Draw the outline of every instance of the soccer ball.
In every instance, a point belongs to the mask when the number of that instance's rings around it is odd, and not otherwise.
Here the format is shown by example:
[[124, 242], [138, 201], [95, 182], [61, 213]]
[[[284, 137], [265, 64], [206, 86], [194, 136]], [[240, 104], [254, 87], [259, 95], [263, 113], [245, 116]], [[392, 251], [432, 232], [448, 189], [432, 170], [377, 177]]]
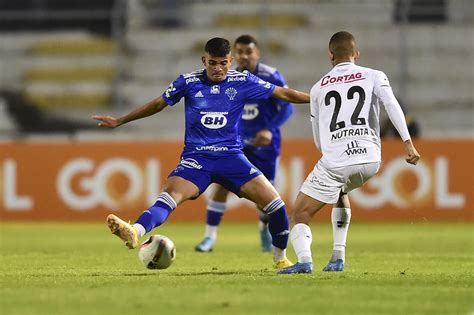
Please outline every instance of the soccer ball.
[[174, 243], [168, 237], [161, 235], [151, 235], [148, 239], [141, 244], [138, 255], [140, 260], [146, 268], [151, 269], [165, 269], [169, 267], [175, 259], [176, 255], [176, 249]]

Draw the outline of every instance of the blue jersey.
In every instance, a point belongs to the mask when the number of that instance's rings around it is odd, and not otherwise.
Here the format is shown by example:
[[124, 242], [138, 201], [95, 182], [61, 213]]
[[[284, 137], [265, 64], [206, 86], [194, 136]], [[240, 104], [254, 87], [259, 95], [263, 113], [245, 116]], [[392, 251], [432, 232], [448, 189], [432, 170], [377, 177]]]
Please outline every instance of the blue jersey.
[[[245, 147], [251, 147], [254, 140], [256, 133], [263, 129], [269, 129], [272, 133], [272, 144], [268, 147], [264, 148], [262, 147], [257, 149], [271, 149], [276, 156], [280, 154], [281, 141], [280, 128], [287, 120], [293, 112], [294, 108], [293, 104], [272, 98], [251, 102], [249, 102], [245, 105], [241, 123], [241, 129], [240, 134]], [[286, 87], [286, 83], [284, 77], [277, 69], [261, 63], [258, 63], [256, 68], [253, 74], [266, 81], [278, 86], [282, 86]]]
[[185, 146], [184, 153], [213, 152], [219, 155], [241, 152], [242, 144], [239, 133], [239, 125], [245, 104], [252, 100], [264, 100], [270, 97], [275, 87], [273, 84], [262, 80], [247, 71], [241, 72], [229, 70], [225, 79], [219, 82], [214, 82], [209, 80], [204, 69], [180, 75], [162, 95], [166, 103], [171, 106], [177, 103], [184, 97], [185, 101]]

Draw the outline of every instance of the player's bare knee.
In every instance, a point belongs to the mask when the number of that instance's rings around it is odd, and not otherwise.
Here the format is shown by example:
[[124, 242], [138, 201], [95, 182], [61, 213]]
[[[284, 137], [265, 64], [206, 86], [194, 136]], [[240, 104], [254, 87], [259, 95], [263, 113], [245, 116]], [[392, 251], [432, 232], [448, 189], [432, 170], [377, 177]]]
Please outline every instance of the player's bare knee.
[[310, 219], [311, 221], [311, 216], [307, 211], [299, 209], [294, 209], [291, 214], [290, 216], [290, 220], [293, 225], [300, 223], [309, 224]]

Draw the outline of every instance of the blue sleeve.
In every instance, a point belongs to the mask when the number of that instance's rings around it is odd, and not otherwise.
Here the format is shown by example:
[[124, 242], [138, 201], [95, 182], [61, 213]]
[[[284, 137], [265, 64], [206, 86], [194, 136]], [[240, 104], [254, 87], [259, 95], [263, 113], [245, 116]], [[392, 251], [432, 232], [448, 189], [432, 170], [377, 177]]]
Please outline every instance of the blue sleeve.
[[[273, 116], [273, 117], [269, 123], [268, 129], [275, 128], [279, 128], [290, 118], [294, 111], [294, 106], [292, 103], [286, 102], [272, 97], [272, 101], [276, 106], [278, 110], [277, 114]], [[287, 87], [286, 82], [282, 74], [277, 70], [274, 75], [274, 81], [273, 79], [274, 84], [283, 87]]]
[[281, 102], [286, 104], [285, 105], [281, 104], [278, 104], [278, 112], [272, 119], [269, 123], [268, 129], [275, 128], [279, 128], [290, 118], [294, 111], [294, 105], [291, 103]]
[[263, 80], [254, 75], [247, 71], [246, 90], [247, 100], [262, 100], [270, 98], [272, 93], [275, 88], [275, 85], [269, 82]]
[[172, 82], [168, 88], [162, 95], [162, 96], [166, 103], [170, 106], [172, 106], [180, 101], [181, 98], [185, 95], [186, 89], [186, 85], [185, 80], [181, 74], [176, 80]]

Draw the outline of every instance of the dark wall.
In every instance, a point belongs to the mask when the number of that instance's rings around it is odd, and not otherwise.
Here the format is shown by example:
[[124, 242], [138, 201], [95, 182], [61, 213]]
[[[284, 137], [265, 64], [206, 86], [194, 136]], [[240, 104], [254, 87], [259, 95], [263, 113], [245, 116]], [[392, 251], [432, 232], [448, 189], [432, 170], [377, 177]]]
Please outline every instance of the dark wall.
[[[89, 11], [93, 14], [93, 11], [106, 11], [103, 13], [111, 13], [115, 5], [116, 0], [13, 0], [0, 0], [0, 12], [11, 11], [16, 15], [18, 13], [27, 13], [28, 16], [14, 18], [13, 14], [9, 17], [1, 19], [0, 26], [0, 30], [7, 30], [11, 31], [20, 30], [31, 30], [70, 29], [86, 29], [95, 32], [110, 34], [112, 20], [110, 14], [97, 17], [92, 14], [78, 17], [57, 17], [53, 16], [55, 12], [62, 11], [76, 11], [78, 14], [81, 11]], [[124, 23], [123, 17], [120, 23]]]

